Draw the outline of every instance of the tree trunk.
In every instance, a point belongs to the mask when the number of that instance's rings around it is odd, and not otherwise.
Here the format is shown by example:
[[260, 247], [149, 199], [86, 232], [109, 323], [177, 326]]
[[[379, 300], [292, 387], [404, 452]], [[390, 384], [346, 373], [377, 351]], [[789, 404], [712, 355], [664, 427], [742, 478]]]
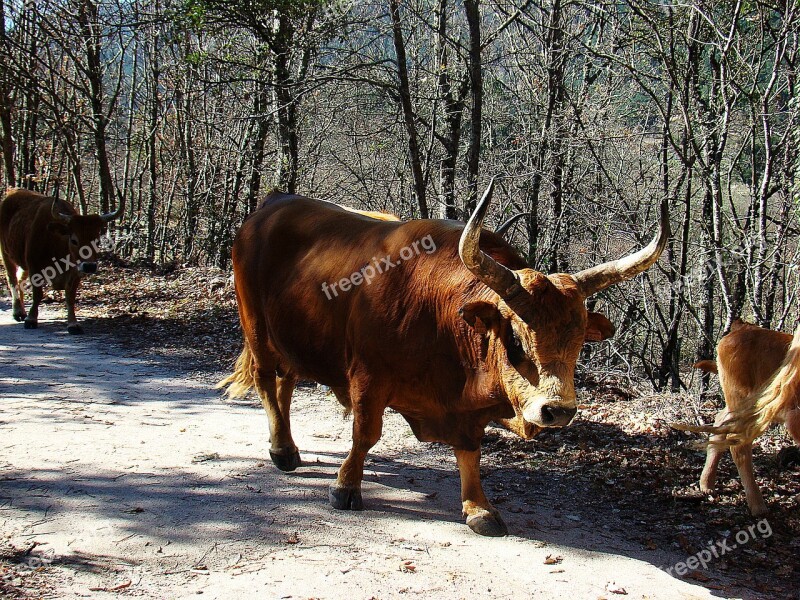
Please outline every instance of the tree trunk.
[[399, 0], [390, 0], [390, 10], [393, 26], [393, 37], [397, 63], [398, 75], [398, 89], [408, 140], [409, 157], [413, 177], [415, 194], [419, 209], [421, 218], [426, 219], [430, 217], [426, 198], [426, 189], [423, 171], [414, 111], [412, 106], [405, 45], [403, 38], [401, 17], [400, 13]]
[[469, 46], [468, 65], [471, 99], [469, 144], [467, 154], [467, 184], [468, 194], [465, 207], [465, 214], [471, 214], [476, 206], [478, 194], [478, 181], [480, 161], [482, 126], [483, 82], [481, 59], [481, 18], [479, 4], [479, 0], [464, 0], [465, 11], [469, 29]]

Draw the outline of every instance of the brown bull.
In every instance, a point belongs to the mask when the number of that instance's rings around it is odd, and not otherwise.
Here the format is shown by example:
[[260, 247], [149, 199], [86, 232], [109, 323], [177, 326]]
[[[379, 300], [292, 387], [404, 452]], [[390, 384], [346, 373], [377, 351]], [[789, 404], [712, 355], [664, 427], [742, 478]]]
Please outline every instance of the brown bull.
[[[81, 278], [84, 274], [96, 272], [99, 241], [105, 226], [122, 214], [122, 205], [114, 213], [80, 216], [71, 204], [25, 189], [10, 189], [0, 203], [0, 248], [13, 301], [13, 318], [23, 322], [26, 329], [36, 328], [38, 324], [38, 312], [45, 286], [64, 291], [68, 316], [68, 332], [73, 335], [83, 332], [75, 317], [75, 301]], [[26, 279], [32, 294], [32, 305], [26, 315], [24, 303], [24, 292]], [[22, 270], [22, 276], [18, 278], [18, 269]]]
[[505, 535], [507, 527], [482, 490], [479, 471], [480, 445], [487, 423], [501, 420], [527, 438], [542, 428], [567, 425], [576, 413], [574, 369], [585, 338], [601, 339], [614, 329], [605, 317], [587, 312], [583, 301], [592, 294], [645, 270], [656, 261], [668, 239], [668, 219], [663, 206], [659, 234], [648, 247], [628, 257], [574, 274], [545, 275], [530, 268], [502, 238], [480, 228], [491, 199], [491, 185], [468, 224], [433, 220], [382, 222], [352, 214], [328, 203], [274, 192], [244, 223], [234, 242], [233, 259], [237, 299], [245, 346], [232, 375], [222, 382], [231, 396], [241, 396], [255, 386], [269, 417], [272, 461], [287, 472], [300, 466], [300, 457], [290, 431], [290, 399], [298, 378], [308, 378], [329, 386], [353, 416], [353, 444], [328, 495], [333, 507], [362, 510], [361, 485], [365, 456], [380, 437], [384, 410], [389, 407], [402, 414], [419, 440], [443, 442], [453, 446], [461, 478], [462, 505], [467, 525], [482, 535]]
[[794, 341], [792, 335], [763, 328], [737, 320], [728, 334], [722, 337], [718, 343], [716, 361], [700, 361], [693, 366], [705, 371], [718, 373], [726, 405], [718, 414], [713, 428], [678, 426], [685, 430], [714, 432], [707, 449], [707, 457], [699, 484], [704, 492], [712, 492], [716, 482], [718, 464], [728, 444], [724, 443], [726, 434], [739, 443], [729, 447], [744, 487], [749, 508], [753, 516], [762, 516], [767, 513], [767, 508], [753, 473], [752, 442], [773, 422], [783, 422], [796, 442], [800, 445], [800, 395], [798, 373], [800, 362], [800, 327], [795, 334]]

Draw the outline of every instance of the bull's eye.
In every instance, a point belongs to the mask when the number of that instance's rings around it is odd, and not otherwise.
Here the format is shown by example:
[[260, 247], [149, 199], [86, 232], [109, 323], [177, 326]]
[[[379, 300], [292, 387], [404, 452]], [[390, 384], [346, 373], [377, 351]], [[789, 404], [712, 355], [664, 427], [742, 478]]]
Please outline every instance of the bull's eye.
[[72, 245], [77, 246], [78, 244], [78, 240], [76, 238], [72, 238], [71, 237], [70, 242]]
[[515, 332], [511, 329], [506, 345], [507, 353], [510, 364], [516, 366], [522, 363], [526, 358], [526, 357], [522, 343], [520, 339]]

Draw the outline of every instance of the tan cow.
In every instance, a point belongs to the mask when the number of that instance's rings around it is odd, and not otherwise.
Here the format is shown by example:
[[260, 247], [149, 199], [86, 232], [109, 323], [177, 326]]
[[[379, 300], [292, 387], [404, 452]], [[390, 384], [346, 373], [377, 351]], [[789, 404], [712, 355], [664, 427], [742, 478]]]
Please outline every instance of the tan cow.
[[693, 366], [704, 371], [718, 373], [726, 405], [718, 414], [713, 427], [698, 427], [678, 426], [683, 430], [714, 432], [707, 448], [707, 456], [700, 482], [701, 489], [705, 492], [713, 491], [716, 481], [718, 464], [727, 447], [729, 447], [744, 487], [749, 508], [754, 517], [766, 514], [767, 508], [754, 477], [752, 457], [752, 443], [772, 422], [785, 422], [788, 430], [798, 444], [800, 444], [800, 415], [797, 371], [800, 346], [800, 327], [793, 337], [789, 334], [763, 328], [737, 320], [728, 334], [721, 338], [718, 344], [716, 361], [700, 361]]

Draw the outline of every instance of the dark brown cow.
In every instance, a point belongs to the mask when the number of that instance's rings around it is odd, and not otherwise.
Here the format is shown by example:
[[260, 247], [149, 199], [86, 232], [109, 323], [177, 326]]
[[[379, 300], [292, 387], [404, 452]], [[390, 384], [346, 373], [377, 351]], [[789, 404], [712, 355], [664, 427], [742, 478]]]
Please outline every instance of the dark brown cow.
[[272, 462], [289, 472], [301, 464], [290, 430], [290, 399], [297, 380], [305, 377], [329, 386], [353, 416], [353, 444], [328, 495], [333, 507], [362, 510], [361, 484], [366, 453], [380, 439], [384, 409], [391, 407], [405, 417], [418, 440], [443, 442], [453, 446], [461, 478], [463, 512], [469, 527], [482, 535], [505, 535], [505, 524], [482, 490], [479, 469], [481, 439], [488, 422], [501, 420], [527, 438], [542, 428], [567, 425], [577, 413], [573, 371], [585, 338], [600, 339], [612, 329], [606, 318], [586, 312], [585, 298], [646, 269], [656, 261], [668, 239], [668, 217], [663, 206], [659, 234], [648, 247], [631, 256], [577, 273], [546, 275], [531, 269], [501, 237], [480, 228], [491, 199], [491, 185], [468, 224], [433, 220], [382, 222], [356, 215], [324, 202], [274, 192], [244, 223], [234, 241], [233, 260], [237, 299], [245, 346], [232, 375], [222, 382], [231, 396], [241, 396], [254, 386], [269, 416]]
[[726, 405], [717, 415], [714, 428], [679, 425], [680, 430], [707, 431], [720, 427], [724, 432], [713, 435], [707, 448], [707, 457], [700, 481], [701, 491], [710, 492], [715, 488], [718, 465], [727, 445], [725, 441], [726, 433], [734, 440], [735, 423], [741, 423], [740, 443], [729, 447], [744, 487], [749, 508], [753, 516], [764, 516], [768, 510], [754, 476], [752, 454], [752, 442], [774, 422], [783, 422], [796, 442], [800, 445], [800, 396], [797, 369], [800, 364], [800, 327], [794, 337], [790, 334], [763, 328], [741, 321], [735, 321], [729, 334], [722, 337], [718, 343], [716, 361], [700, 361], [693, 366], [704, 371], [718, 373]]
[[[23, 321], [26, 329], [36, 328], [38, 324], [38, 311], [45, 286], [64, 291], [68, 315], [68, 333], [79, 334], [82, 330], [75, 317], [75, 301], [82, 274], [97, 272], [97, 253], [104, 227], [122, 214], [123, 207], [110, 214], [81, 216], [70, 203], [24, 189], [8, 190], [0, 205], [0, 248], [13, 301], [13, 317], [18, 321]], [[32, 304], [27, 314], [24, 305], [24, 291], [26, 279], [32, 293]], [[18, 269], [22, 269], [22, 275], [18, 280]]]

